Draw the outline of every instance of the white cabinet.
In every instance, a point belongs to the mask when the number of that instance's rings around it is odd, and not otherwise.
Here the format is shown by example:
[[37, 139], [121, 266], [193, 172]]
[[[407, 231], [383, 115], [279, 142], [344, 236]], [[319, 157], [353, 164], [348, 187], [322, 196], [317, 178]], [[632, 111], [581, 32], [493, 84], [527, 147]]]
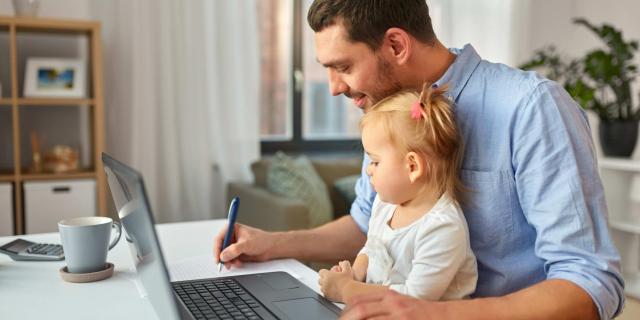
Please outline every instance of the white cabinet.
[[8, 236], [13, 235], [13, 209], [12, 202], [13, 197], [12, 190], [12, 183], [0, 183], [0, 236]]
[[600, 172], [604, 188], [609, 214], [609, 223], [613, 240], [621, 255], [622, 265], [626, 286], [626, 293], [631, 296], [640, 299], [640, 160], [617, 159], [611, 158], [604, 158], [599, 160]]
[[96, 185], [95, 180], [84, 179], [86, 180], [29, 181], [24, 183], [25, 203], [26, 233], [58, 232], [57, 224], [60, 220], [86, 216], [93, 216], [97, 214], [96, 203]]

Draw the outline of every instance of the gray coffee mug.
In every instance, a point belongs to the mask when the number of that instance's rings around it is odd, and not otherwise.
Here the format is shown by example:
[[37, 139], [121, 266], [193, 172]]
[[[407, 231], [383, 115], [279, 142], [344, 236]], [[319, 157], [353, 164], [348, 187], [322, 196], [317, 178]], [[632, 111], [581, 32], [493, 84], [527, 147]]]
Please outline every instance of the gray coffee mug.
[[[106, 259], [108, 251], [114, 247], [120, 239], [121, 233], [121, 224], [107, 217], [82, 217], [72, 219], [59, 221], [58, 226], [69, 273], [87, 273], [99, 271], [105, 268], [106, 264]], [[111, 230], [113, 227], [117, 227], [117, 236], [110, 244]]]

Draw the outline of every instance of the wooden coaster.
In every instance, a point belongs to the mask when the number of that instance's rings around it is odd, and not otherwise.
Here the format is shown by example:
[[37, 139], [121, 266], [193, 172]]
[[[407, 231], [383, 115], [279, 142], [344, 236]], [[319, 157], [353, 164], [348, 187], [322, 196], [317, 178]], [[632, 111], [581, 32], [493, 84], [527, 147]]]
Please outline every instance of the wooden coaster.
[[76, 283], [80, 283], [93, 282], [101, 280], [106, 279], [112, 276], [114, 271], [114, 264], [107, 262], [105, 269], [99, 271], [88, 273], [69, 273], [66, 265], [59, 270], [62, 279], [68, 282]]

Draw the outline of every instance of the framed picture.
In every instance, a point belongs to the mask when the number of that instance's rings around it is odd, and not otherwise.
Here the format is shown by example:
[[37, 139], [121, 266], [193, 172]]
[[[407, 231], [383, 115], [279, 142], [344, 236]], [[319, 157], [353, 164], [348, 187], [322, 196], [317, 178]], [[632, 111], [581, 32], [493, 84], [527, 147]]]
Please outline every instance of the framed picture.
[[83, 60], [79, 59], [45, 58], [28, 58], [27, 61], [24, 85], [24, 97], [65, 97], [82, 98], [86, 97], [86, 77], [85, 64]]

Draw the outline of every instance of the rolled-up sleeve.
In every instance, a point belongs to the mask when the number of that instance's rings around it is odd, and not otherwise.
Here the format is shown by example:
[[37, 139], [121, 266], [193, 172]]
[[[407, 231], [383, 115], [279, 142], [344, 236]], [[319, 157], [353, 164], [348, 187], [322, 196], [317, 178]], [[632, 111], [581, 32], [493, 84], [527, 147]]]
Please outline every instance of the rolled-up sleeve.
[[371, 215], [372, 206], [375, 199], [376, 193], [373, 189], [369, 181], [369, 177], [366, 172], [366, 169], [370, 161], [369, 157], [365, 153], [363, 160], [361, 175], [356, 184], [355, 188], [356, 194], [356, 198], [352, 204], [350, 211], [352, 217], [360, 229], [366, 234], [368, 231], [369, 222]]
[[513, 146], [512, 163], [521, 205], [527, 220], [536, 230], [535, 252], [537, 256], [545, 261], [544, 267], [548, 279], [565, 279], [581, 287], [590, 295], [598, 309], [601, 319], [611, 319], [621, 311], [624, 303], [624, 283], [621, 273], [620, 256], [612, 241], [608, 228], [607, 211], [602, 183], [600, 179], [590, 131], [585, 114], [563, 89], [553, 82], [545, 81], [538, 85], [532, 93], [530, 99], [513, 128]]

